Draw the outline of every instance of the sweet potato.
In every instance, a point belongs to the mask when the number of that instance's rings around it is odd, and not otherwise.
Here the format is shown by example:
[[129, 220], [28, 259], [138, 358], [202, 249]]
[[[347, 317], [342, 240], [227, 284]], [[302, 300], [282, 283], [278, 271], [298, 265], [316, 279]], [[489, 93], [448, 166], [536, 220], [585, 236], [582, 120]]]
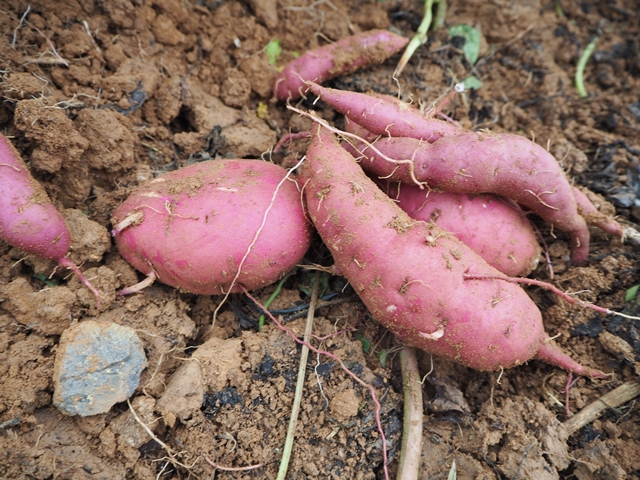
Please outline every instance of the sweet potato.
[[307, 88], [337, 111], [343, 114], [351, 121], [377, 136], [408, 137], [419, 139], [432, 143], [445, 136], [454, 136], [466, 133], [463, 129], [451, 123], [423, 114], [407, 103], [384, 96], [374, 96], [353, 92], [326, 88], [309, 81]]
[[73, 271], [78, 277], [94, 294], [98, 300], [98, 309], [100, 304], [100, 294], [82, 274], [77, 266], [67, 257], [71, 242], [70, 232], [63, 217], [54, 206], [43, 188], [32, 176], [17, 150], [5, 136], [0, 133], [0, 238], [13, 246], [21, 249], [28, 253], [50, 260], [54, 260], [60, 265]]
[[250, 290], [265, 286], [279, 279], [300, 261], [309, 246], [311, 228], [304, 214], [300, 193], [294, 180], [284, 178], [287, 172], [277, 165], [258, 160], [214, 160], [195, 164], [161, 176], [137, 188], [126, 201], [113, 212], [114, 236], [119, 250], [123, 257], [138, 270], [167, 284], [188, 292], [200, 294], [220, 294], [239, 290], [239, 284]]
[[[311, 89], [337, 110], [345, 114], [345, 130], [350, 133], [356, 134], [369, 141], [373, 141], [378, 136], [403, 136], [427, 141], [431, 144], [443, 136], [454, 136], [465, 131], [450, 124], [441, 125], [441, 121], [432, 117], [422, 115], [416, 108], [394, 97], [380, 94], [366, 95], [324, 88], [317, 85], [311, 85]], [[606, 232], [619, 237], [624, 237], [624, 229], [616, 220], [601, 213], [581, 191], [574, 187], [573, 192], [578, 209], [578, 213], [584, 218], [587, 224], [601, 229]], [[396, 112], [388, 106], [381, 107], [380, 100], [398, 107]], [[375, 115], [367, 114], [367, 109], [362, 109], [361, 105], [369, 105], [369, 112], [375, 111]], [[405, 122], [409, 122], [413, 126], [407, 129]], [[401, 126], [396, 126], [399, 120]], [[366, 128], [362, 125], [367, 125], [370, 129]]]
[[299, 99], [307, 89], [306, 81], [323, 82], [340, 75], [352, 72], [362, 67], [381, 63], [395, 53], [399, 51], [407, 45], [409, 40], [385, 30], [372, 30], [344, 38], [334, 43], [308, 51], [296, 59], [288, 63], [278, 75], [275, 80], [273, 92], [276, 98], [283, 101]]
[[602, 373], [579, 365], [555, 346], [544, 331], [540, 311], [519, 286], [498, 280], [465, 280], [465, 273], [501, 275], [481, 258], [451, 234], [436, 225], [413, 221], [367, 177], [349, 154], [341, 148], [333, 135], [317, 126], [314, 130], [301, 180], [306, 183], [305, 194], [309, 215], [325, 243], [333, 254], [337, 270], [348, 279], [374, 317], [396, 335], [400, 341], [479, 370], [497, 370], [518, 365], [535, 358], [557, 365], [579, 374], [600, 377]]
[[451, 192], [471, 194], [492, 193], [509, 198], [530, 209], [554, 227], [566, 232], [572, 237], [572, 259], [579, 263], [588, 257], [589, 245], [589, 230], [584, 219], [578, 212], [573, 190], [555, 158], [542, 147], [519, 135], [468, 132], [449, 137], [444, 137], [432, 144], [412, 138], [382, 138], [375, 143], [375, 148], [388, 158], [403, 162], [399, 163], [390, 162], [366, 145], [356, 147], [356, 155], [364, 157], [361, 163], [362, 167], [373, 174], [406, 183], [425, 182], [432, 188]]
[[414, 185], [377, 181], [381, 188], [413, 219], [436, 223], [440, 227], [450, 232], [479, 255], [490, 265], [508, 276], [526, 276], [537, 266], [541, 250], [532, 226], [521, 210], [500, 197], [490, 194], [472, 195], [429, 191]]

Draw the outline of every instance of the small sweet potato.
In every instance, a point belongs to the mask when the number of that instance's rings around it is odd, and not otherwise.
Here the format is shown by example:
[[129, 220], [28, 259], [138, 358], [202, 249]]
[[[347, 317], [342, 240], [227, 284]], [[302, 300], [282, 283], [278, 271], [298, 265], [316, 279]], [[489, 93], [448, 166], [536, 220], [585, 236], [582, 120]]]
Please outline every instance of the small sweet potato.
[[519, 286], [499, 280], [465, 280], [465, 274], [501, 275], [480, 257], [451, 234], [433, 224], [414, 221], [378, 188], [364, 173], [346, 150], [342, 149], [333, 135], [320, 127], [315, 127], [300, 181], [305, 182], [305, 197], [309, 214], [320, 235], [333, 255], [338, 271], [348, 279], [376, 320], [388, 328], [403, 342], [479, 370], [498, 370], [515, 366], [535, 358], [557, 365], [579, 374], [602, 377], [602, 373], [579, 365], [555, 346], [544, 331], [540, 311]]
[[0, 238], [13, 246], [21, 249], [28, 253], [50, 260], [54, 260], [60, 265], [73, 271], [78, 277], [94, 294], [98, 300], [98, 309], [100, 304], [100, 294], [82, 274], [79, 269], [67, 256], [71, 242], [70, 232], [64, 219], [51, 202], [43, 187], [33, 178], [17, 150], [5, 136], [0, 133]]
[[277, 165], [259, 160], [213, 160], [194, 164], [161, 176], [138, 188], [113, 213], [114, 234], [119, 251], [126, 260], [138, 270], [167, 284], [188, 292], [200, 294], [221, 294], [239, 290], [239, 284], [250, 290], [262, 287], [276, 281], [301, 260], [310, 244], [311, 228], [304, 214], [299, 190], [294, 180], [284, 178], [287, 172]]
[[407, 45], [409, 40], [385, 30], [372, 30], [344, 38], [334, 43], [317, 48], [309, 51], [287, 64], [276, 78], [273, 91], [275, 97], [280, 101], [293, 100], [301, 97], [307, 89], [307, 81], [313, 81], [320, 83], [340, 75], [352, 72], [362, 67], [381, 63], [395, 53], [399, 51]]
[[432, 143], [445, 136], [453, 136], [465, 133], [465, 130], [451, 123], [421, 113], [411, 105], [391, 97], [379, 95], [370, 95], [354, 92], [326, 88], [312, 82], [308, 82], [308, 89], [352, 122], [356, 123], [375, 136], [409, 137], [423, 140]]

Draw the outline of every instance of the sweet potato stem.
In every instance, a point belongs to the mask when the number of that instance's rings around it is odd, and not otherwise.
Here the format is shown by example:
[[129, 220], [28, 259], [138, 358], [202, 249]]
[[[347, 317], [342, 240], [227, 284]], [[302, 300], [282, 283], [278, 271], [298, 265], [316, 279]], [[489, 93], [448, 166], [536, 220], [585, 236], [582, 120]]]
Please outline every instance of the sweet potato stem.
[[[278, 296], [282, 289], [284, 282], [288, 279], [292, 272], [289, 272], [281, 279], [273, 293], [270, 296], [265, 302], [264, 305], [265, 308], [269, 308], [270, 305], [277, 296]], [[258, 322], [258, 331], [261, 332], [264, 325], [265, 316], [260, 314]], [[313, 298], [312, 299], [312, 303], [309, 305], [314, 305]], [[314, 288], [315, 290], [315, 283]]]
[[585, 87], [584, 82], [584, 71], [589, 59], [593, 53], [598, 40], [597, 36], [594, 40], [589, 43], [583, 52], [579, 60], [576, 68], [575, 79], [575, 87], [580, 97], [584, 98], [589, 97]]
[[426, 43], [428, 38], [427, 33], [431, 25], [433, 18], [433, 13], [432, 11], [434, 3], [439, 5], [436, 21], [434, 28], [436, 28], [444, 22], [444, 9], [447, 7], [443, 0], [424, 0], [424, 15], [415, 35], [411, 39], [398, 63], [394, 76], [399, 76], [408, 62], [415, 52], [417, 48]]

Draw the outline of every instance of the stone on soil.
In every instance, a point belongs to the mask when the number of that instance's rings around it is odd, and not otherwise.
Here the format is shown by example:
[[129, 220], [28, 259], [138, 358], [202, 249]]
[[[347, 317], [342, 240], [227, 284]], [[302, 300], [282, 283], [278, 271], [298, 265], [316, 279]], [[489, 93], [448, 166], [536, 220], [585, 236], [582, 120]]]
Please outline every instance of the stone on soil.
[[69, 328], [62, 334], [54, 368], [54, 382], [55, 390], [53, 400], [55, 405], [66, 414], [83, 416], [94, 415], [106, 412], [115, 404], [124, 401], [132, 395], [139, 383], [142, 370], [147, 366], [145, 354], [140, 341], [133, 329], [113, 323], [106, 322], [86, 321]]

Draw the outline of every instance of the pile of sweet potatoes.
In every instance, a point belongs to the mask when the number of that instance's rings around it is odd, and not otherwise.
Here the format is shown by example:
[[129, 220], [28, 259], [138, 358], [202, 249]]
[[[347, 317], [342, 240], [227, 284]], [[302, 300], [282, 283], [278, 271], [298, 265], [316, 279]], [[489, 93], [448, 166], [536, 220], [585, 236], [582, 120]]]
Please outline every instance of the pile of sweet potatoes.
[[310, 239], [306, 213], [333, 255], [338, 272], [347, 278], [372, 314], [402, 342], [480, 370], [498, 370], [537, 358], [580, 374], [598, 377], [603, 373], [577, 364], [553, 344], [544, 330], [541, 313], [522, 288], [506, 281], [470, 278], [528, 274], [538, 262], [540, 248], [525, 212], [532, 212], [571, 236], [574, 262], [581, 262], [588, 256], [589, 238], [588, 222], [619, 236], [623, 230], [614, 220], [601, 216], [585, 196], [571, 186], [555, 158], [537, 144], [517, 135], [467, 131], [451, 123], [428, 116], [392, 98], [332, 90], [313, 83], [385, 58], [407, 43], [391, 34], [378, 31], [357, 36], [302, 56], [284, 68], [274, 85], [274, 97], [288, 101], [310, 91], [346, 116], [350, 142], [340, 145], [328, 125], [315, 127], [298, 184], [276, 165], [253, 160], [211, 161], [165, 175], [140, 188], [113, 214], [114, 234], [122, 256], [149, 277], [194, 293], [217, 294], [235, 291], [238, 286], [253, 290], [275, 281], [302, 259]]
[[[523, 210], [536, 214], [555, 228], [566, 232], [571, 240], [574, 263], [585, 261], [589, 252], [589, 224], [622, 238], [624, 230], [615, 220], [602, 216], [584, 195], [570, 184], [556, 159], [548, 151], [523, 136], [469, 131], [430, 115], [425, 115], [408, 105], [388, 97], [334, 90], [318, 85], [326, 76], [318, 73], [317, 79], [305, 77], [306, 91], [296, 82], [298, 92], [310, 91], [346, 117], [347, 132], [342, 148], [321, 120], [314, 129], [302, 177], [309, 216], [334, 257], [338, 271], [347, 278], [377, 320], [396, 334], [399, 340], [480, 370], [499, 370], [537, 358], [583, 375], [602, 376], [601, 372], [578, 365], [554, 346], [544, 331], [540, 311], [521, 288], [501, 280], [481, 280], [468, 277], [500, 277], [500, 273], [526, 275], [535, 265], [540, 251], [530, 224], [522, 215]], [[477, 233], [476, 224], [485, 225], [484, 234]], [[501, 242], [504, 235], [513, 249]], [[498, 243], [497, 252], [489, 246]], [[512, 203], [521, 206], [513, 211]]]
[[[559, 350], [544, 332], [541, 313], [522, 288], [497, 277], [528, 274], [536, 265], [540, 251], [535, 234], [524, 212], [532, 212], [571, 237], [575, 263], [588, 258], [590, 224], [621, 237], [624, 231], [616, 221], [600, 214], [583, 194], [570, 185], [554, 156], [523, 136], [469, 131], [418, 111], [396, 99], [328, 89], [313, 83], [388, 57], [407, 43], [389, 32], [376, 31], [344, 40], [341, 48], [331, 46], [304, 55], [283, 69], [274, 86], [275, 97], [288, 100], [310, 91], [347, 117], [347, 142], [340, 144], [328, 125], [316, 124], [301, 175], [296, 182], [286, 170], [269, 162], [254, 160], [212, 160], [166, 174], [139, 188], [113, 213], [114, 235], [121, 255], [148, 278], [121, 293], [135, 292], [156, 278], [169, 285], [198, 294], [226, 294], [240, 289], [258, 289], [276, 281], [301, 261], [312, 239], [309, 218], [334, 256], [337, 271], [346, 277], [375, 318], [394, 333], [400, 341], [479, 370], [498, 370], [537, 358], [583, 375], [602, 376], [601, 372], [581, 366]], [[80, 273], [65, 257], [69, 246], [68, 230], [7, 139], [0, 136], [0, 205], [0, 238], [27, 251], [51, 259]]]

